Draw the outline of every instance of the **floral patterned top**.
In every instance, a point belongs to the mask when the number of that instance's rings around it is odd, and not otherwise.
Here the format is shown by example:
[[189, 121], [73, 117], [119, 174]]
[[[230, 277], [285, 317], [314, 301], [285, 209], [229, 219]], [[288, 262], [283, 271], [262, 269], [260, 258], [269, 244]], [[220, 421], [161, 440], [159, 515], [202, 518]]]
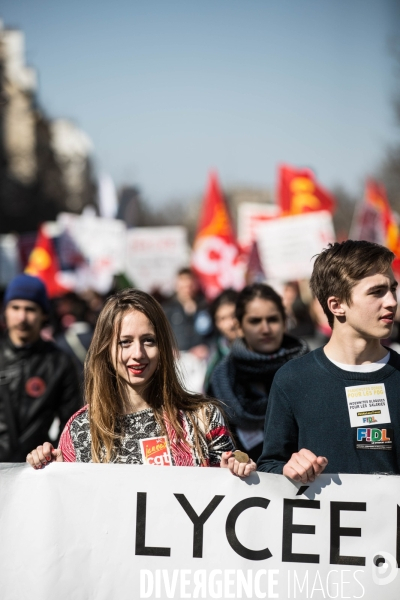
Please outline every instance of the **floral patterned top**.
[[[197, 429], [204, 460], [199, 457], [194, 444], [195, 437], [193, 424], [184, 412], [180, 410], [180, 418], [185, 434], [185, 439], [182, 444], [176, 441], [174, 430], [166, 422], [167, 437], [173, 466], [219, 466], [222, 452], [234, 450], [234, 444], [219, 408], [209, 403], [195, 415], [198, 425]], [[122, 436], [112, 460], [115, 463], [143, 464], [140, 440], [151, 438], [158, 438], [163, 435], [161, 428], [156, 420], [152, 409], [148, 408], [134, 413], [119, 416], [118, 428]], [[88, 407], [86, 406], [73, 415], [66, 425], [60, 439], [59, 447], [66, 462], [91, 462], [91, 439]]]

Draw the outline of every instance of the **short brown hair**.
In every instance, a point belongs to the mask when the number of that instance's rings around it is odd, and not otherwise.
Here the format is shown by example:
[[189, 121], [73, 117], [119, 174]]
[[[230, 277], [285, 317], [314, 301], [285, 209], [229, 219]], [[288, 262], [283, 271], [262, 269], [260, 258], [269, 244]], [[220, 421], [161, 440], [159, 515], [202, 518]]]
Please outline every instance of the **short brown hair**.
[[194, 278], [195, 278], [195, 275], [192, 270], [188, 267], [184, 267], [179, 269], [176, 275], [178, 276], [176, 277], [185, 276], [190, 276]]
[[372, 242], [348, 240], [344, 242], [331, 244], [318, 255], [315, 261], [312, 275], [310, 281], [310, 288], [319, 301], [328, 319], [329, 325], [333, 327], [334, 317], [328, 306], [327, 301], [330, 296], [334, 296], [347, 303], [351, 304], [351, 295], [352, 289], [356, 283], [374, 272], [384, 273], [390, 268], [395, 256], [388, 248]]

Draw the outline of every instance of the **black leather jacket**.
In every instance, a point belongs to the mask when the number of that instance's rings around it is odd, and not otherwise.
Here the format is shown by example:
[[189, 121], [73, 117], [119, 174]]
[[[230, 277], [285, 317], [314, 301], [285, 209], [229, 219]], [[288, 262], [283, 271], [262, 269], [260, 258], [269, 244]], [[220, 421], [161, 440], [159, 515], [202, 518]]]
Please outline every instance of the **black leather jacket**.
[[46, 342], [41, 339], [33, 344], [16, 348], [8, 338], [0, 340], [0, 462], [24, 462], [27, 454], [37, 446], [49, 440], [48, 431], [55, 417], [59, 416], [61, 432], [69, 418], [82, 404], [77, 372], [71, 359], [51, 342]]

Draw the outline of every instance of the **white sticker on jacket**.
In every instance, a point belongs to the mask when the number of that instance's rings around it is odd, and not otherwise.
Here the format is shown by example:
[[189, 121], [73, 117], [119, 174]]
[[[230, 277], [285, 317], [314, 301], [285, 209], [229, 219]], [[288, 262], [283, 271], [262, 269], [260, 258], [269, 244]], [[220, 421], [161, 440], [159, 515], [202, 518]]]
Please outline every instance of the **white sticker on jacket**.
[[391, 422], [385, 387], [383, 383], [345, 387], [351, 427], [364, 427]]

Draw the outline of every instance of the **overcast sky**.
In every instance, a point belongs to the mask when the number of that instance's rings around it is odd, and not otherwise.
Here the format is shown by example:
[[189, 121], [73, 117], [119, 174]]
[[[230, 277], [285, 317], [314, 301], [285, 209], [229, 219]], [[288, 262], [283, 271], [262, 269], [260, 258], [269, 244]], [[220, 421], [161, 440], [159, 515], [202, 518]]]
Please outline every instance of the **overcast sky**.
[[397, 83], [395, 62], [389, 51], [390, 37], [400, 30], [395, 0], [70, 0], [1, 0], [0, 13], [6, 27], [18, 27], [25, 31], [27, 62], [39, 71], [39, 101], [50, 117], [67, 117], [81, 127], [92, 140], [97, 169], [111, 174], [117, 184], [138, 184], [146, 198], [155, 203], [196, 195], [204, 189], [209, 168], [217, 169], [222, 185], [275, 186], [277, 163], [284, 161], [293, 165], [312, 167], [325, 187], [341, 184], [351, 193], [360, 193], [364, 178], [378, 166], [388, 144], [398, 138], [392, 105]]

